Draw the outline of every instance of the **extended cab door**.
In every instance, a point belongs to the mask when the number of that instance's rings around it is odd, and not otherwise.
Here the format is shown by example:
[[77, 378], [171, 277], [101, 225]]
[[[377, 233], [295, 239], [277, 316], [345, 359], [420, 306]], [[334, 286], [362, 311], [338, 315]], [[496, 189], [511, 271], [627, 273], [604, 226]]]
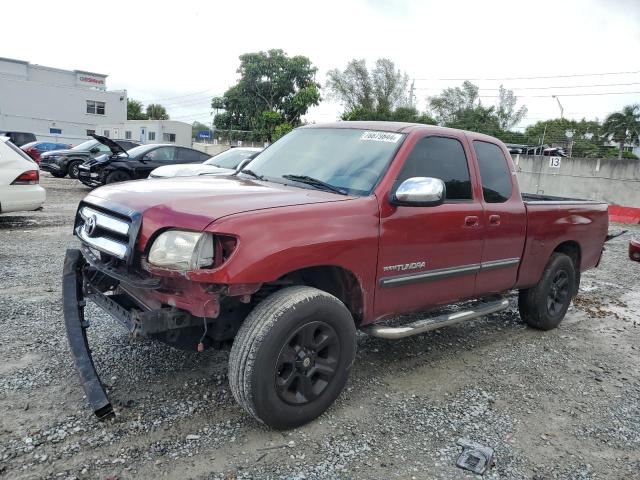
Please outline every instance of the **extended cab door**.
[[472, 183], [474, 169], [469, 168], [470, 151], [464, 135], [452, 133], [446, 136], [423, 136], [417, 139], [408, 154], [391, 188], [392, 193], [406, 179], [416, 177], [432, 177], [442, 179], [446, 186], [446, 200], [441, 206], [392, 206], [388, 198], [380, 198], [381, 208], [381, 221], [379, 255], [377, 271], [377, 288], [375, 296], [375, 316], [378, 318], [396, 313], [422, 309], [470, 297], [474, 295], [476, 275], [480, 268], [482, 245], [482, 229], [481, 225], [482, 209], [479, 199], [474, 198]]
[[526, 211], [519, 192], [516, 175], [513, 165], [508, 159], [508, 153], [498, 144], [483, 140], [471, 139], [472, 147], [477, 161], [482, 191], [482, 207], [483, 241], [481, 270], [478, 274], [476, 292], [477, 296], [511, 289], [516, 283], [519, 265], [524, 246], [526, 233]]

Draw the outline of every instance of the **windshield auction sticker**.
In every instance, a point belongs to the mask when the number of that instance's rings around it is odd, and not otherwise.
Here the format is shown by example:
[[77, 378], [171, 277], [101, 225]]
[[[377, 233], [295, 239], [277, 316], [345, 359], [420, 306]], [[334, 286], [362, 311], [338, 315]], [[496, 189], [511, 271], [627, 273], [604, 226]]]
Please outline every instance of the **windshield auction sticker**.
[[393, 143], [397, 143], [402, 136], [401, 134], [388, 132], [372, 131], [365, 131], [360, 138], [360, 140], [369, 141], [379, 141]]

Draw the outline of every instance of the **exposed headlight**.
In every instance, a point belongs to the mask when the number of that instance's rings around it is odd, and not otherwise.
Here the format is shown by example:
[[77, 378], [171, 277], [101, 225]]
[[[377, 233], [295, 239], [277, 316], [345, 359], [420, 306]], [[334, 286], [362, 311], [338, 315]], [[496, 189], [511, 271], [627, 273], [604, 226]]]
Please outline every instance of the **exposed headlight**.
[[171, 230], [161, 234], [153, 243], [148, 256], [148, 262], [153, 265], [169, 269], [184, 271], [190, 271], [200, 268], [212, 266], [214, 261], [214, 252], [213, 239], [212, 235], [207, 233], [175, 230]]

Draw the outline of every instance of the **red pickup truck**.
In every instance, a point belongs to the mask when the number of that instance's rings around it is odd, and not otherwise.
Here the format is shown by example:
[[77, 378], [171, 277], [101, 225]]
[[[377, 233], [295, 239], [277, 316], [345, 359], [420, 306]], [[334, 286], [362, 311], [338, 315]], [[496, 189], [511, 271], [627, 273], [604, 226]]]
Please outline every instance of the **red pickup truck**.
[[[255, 418], [274, 428], [288, 428], [306, 423], [323, 413], [343, 389], [356, 351], [356, 329], [381, 338], [397, 339], [502, 310], [509, 306], [503, 292], [519, 290], [519, 314], [529, 326], [545, 330], [558, 326], [578, 289], [580, 273], [599, 264], [608, 228], [607, 204], [521, 194], [509, 152], [498, 139], [479, 134], [424, 125], [380, 122], [343, 122], [298, 128], [266, 149], [239, 173], [222, 177], [205, 176], [127, 182], [94, 190], [79, 204], [74, 231], [82, 246], [67, 251], [63, 282], [66, 326], [70, 345], [89, 402], [99, 418], [113, 416], [113, 409], [95, 371], [86, 339], [85, 300], [93, 301], [125, 325], [133, 336], [148, 335], [178, 348], [198, 349], [231, 345], [228, 379], [235, 399]], [[398, 325], [383, 322], [402, 313], [432, 310], [419, 321]], [[432, 313], [439, 307], [466, 301], [451, 313]]]

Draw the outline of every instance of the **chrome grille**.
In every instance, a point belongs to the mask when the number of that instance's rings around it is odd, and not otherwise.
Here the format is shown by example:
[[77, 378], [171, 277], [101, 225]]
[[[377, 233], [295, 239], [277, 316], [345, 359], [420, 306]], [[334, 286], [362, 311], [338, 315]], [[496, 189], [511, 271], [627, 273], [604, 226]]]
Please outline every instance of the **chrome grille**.
[[131, 220], [85, 205], [80, 205], [76, 222], [75, 233], [81, 241], [91, 248], [110, 255], [122, 260], [129, 258], [131, 241], [129, 236], [133, 234]]

